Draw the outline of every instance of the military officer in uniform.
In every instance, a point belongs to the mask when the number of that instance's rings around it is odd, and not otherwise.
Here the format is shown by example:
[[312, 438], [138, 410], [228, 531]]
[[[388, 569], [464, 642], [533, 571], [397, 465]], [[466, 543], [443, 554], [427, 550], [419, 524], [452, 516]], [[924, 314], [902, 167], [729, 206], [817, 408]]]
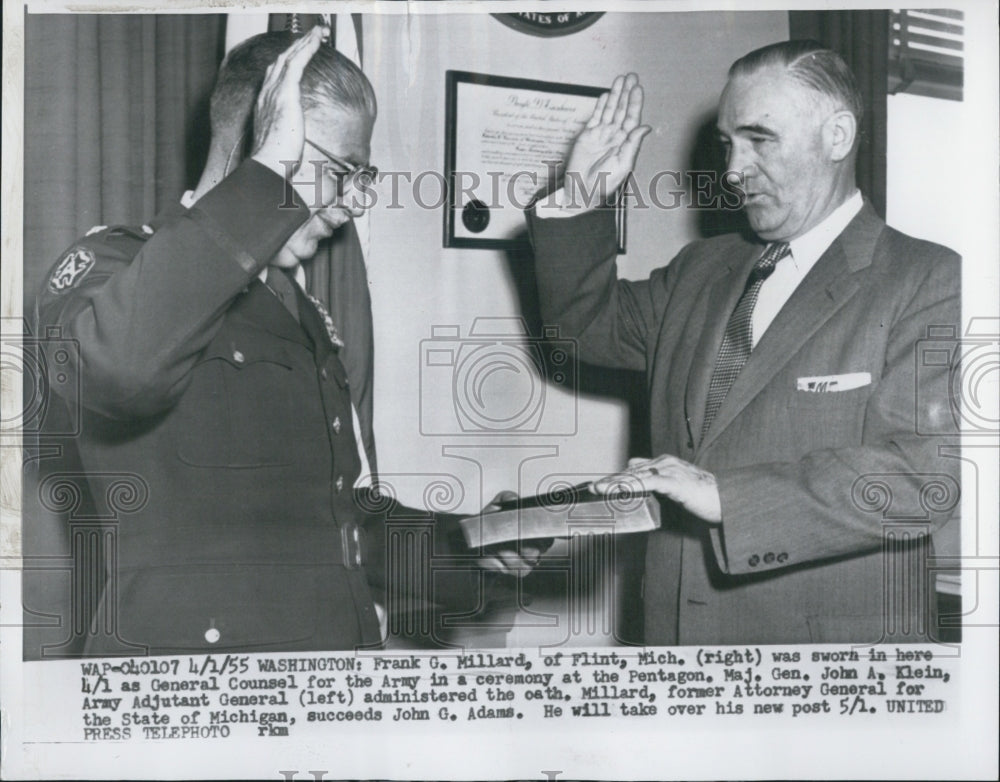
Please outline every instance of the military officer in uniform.
[[[58, 261], [39, 299], [39, 322], [78, 342], [83, 432], [76, 443], [98, 507], [106, 501], [105, 474], [135, 473], [148, 486], [148, 502], [120, 520], [114, 590], [104, 590], [104, 609], [117, 617], [117, 643], [137, 644], [152, 653], [345, 649], [380, 642], [381, 633], [369, 580], [381, 581], [382, 550], [384, 514], [362, 512], [352, 489], [366, 465], [335, 325], [320, 305], [301, 290], [301, 263], [312, 258], [318, 242], [365, 208], [359, 178], [367, 173], [376, 102], [371, 85], [359, 69], [322, 41], [329, 31], [318, 27], [302, 37], [265, 33], [235, 49], [224, 63], [212, 101], [212, 143], [204, 174], [184, 203], [139, 228], [107, 228], [82, 238]], [[472, 567], [433, 582], [438, 590], [477, 601], [480, 574]], [[442, 528], [433, 535], [437, 552], [456, 552], [454, 533]], [[107, 653], [94, 634], [85, 653]]]

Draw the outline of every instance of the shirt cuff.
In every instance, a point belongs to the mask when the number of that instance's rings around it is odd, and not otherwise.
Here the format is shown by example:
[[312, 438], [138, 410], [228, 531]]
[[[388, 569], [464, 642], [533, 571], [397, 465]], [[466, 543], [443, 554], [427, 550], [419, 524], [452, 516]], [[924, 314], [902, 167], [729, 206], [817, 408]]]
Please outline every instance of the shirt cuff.
[[541, 219], [557, 218], [567, 218], [593, 211], [591, 208], [570, 204], [569, 198], [563, 186], [543, 196], [535, 202], [534, 207], [536, 216]]

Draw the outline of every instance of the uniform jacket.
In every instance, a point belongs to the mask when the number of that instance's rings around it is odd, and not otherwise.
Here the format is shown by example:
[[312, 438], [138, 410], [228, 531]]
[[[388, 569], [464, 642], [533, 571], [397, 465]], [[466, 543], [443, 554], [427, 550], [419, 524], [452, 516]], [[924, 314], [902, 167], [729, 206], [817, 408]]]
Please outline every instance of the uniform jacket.
[[[357, 505], [352, 488], [361, 468], [352, 423], [350, 381], [318, 311], [295, 286], [300, 323], [256, 276], [310, 213], [299, 202], [276, 208], [285, 198], [285, 181], [251, 159], [189, 209], [137, 229], [107, 229], [80, 240], [57, 264], [39, 300], [39, 321], [79, 344], [79, 378], [80, 458], [100, 513], [117, 518], [113, 570], [102, 600], [116, 627], [113, 637], [92, 637], [87, 653], [106, 653], [101, 644], [142, 647], [153, 653], [341, 649], [379, 642], [380, 634], [368, 580], [382, 581], [382, 552], [363, 547], [364, 540], [384, 541], [384, 513], [367, 513]], [[116, 475], [138, 481], [131, 506], [115, 495]]]
[[[694, 242], [643, 282], [616, 279], [614, 214], [606, 209], [567, 219], [529, 219], [544, 319], [578, 340], [581, 358], [595, 364], [645, 371], [648, 380], [652, 454], [672, 454], [710, 470], [718, 480], [724, 522], [715, 528], [692, 518], [677, 505], [665, 501], [663, 529], [648, 536], [644, 585], [646, 643], [710, 644], [926, 640], [934, 617], [925, 559], [930, 552], [929, 534], [948, 519], [958, 502], [958, 459], [939, 451], [939, 446], [958, 443], [948, 392], [948, 362], [922, 360], [921, 344], [944, 328], [958, 335], [960, 259], [948, 249], [906, 236], [884, 225], [868, 203], [812, 268], [757, 344], [702, 440], [700, 436], [710, 380], [725, 327], [763, 245], [734, 234]], [[868, 372], [870, 382], [847, 391], [808, 391], [808, 379]]]

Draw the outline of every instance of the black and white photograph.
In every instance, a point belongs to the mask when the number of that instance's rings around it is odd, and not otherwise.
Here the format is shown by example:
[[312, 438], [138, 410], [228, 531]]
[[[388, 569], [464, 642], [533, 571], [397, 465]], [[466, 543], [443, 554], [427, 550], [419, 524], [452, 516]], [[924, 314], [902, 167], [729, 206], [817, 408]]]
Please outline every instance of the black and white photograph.
[[522, 779], [996, 778], [997, 767], [1000, 391], [1000, 94], [997, 5], [969, 0], [923, 9], [854, 4], [642, 2], [327, 2], [249, 6], [28, 2], [4, 7], [2, 531], [0, 646], [3, 778]]

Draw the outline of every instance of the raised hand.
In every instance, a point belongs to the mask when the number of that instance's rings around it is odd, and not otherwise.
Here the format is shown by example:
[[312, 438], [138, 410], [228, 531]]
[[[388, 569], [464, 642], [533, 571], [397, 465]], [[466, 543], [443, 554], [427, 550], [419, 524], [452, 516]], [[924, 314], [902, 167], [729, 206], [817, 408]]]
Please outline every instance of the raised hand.
[[577, 137], [567, 160], [564, 184], [566, 206], [592, 208], [606, 202], [608, 198], [624, 181], [634, 166], [642, 139], [652, 128], [640, 124], [643, 99], [643, 91], [634, 72], [616, 78], [610, 92], [602, 94], [587, 124]]
[[[329, 38], [330, 28], [316, 26], [310, 32], [298, 39], [268, 67], [256, 104], [254, 119], [254, 136], [251, 157], [284, 177], [290, 177], [295, 171], [302, 156], [305, 134], [305, 120], [301, 102], [300, 82], [306, 66], [323, 41]], [[294, 165], [286, 165], [286, 161], [295, 161]]]

